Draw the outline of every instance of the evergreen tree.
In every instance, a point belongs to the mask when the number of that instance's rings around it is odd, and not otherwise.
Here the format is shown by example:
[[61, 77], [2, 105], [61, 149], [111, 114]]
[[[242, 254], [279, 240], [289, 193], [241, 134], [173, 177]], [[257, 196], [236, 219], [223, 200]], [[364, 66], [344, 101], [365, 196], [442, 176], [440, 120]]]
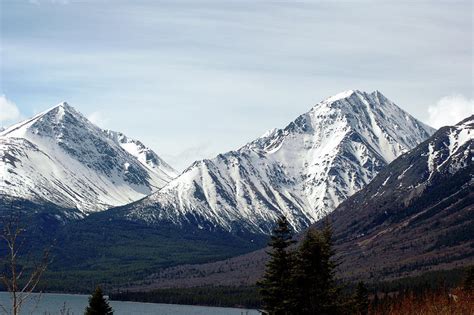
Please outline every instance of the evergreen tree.
[[85, 315], [112, 315], [113, 311], [108, 302], [103, 295], [102, 291], [100, 287], [97, 287], [92, 295], [89, 299], [89, 306], [86, 308]]
[[370, 304], [371, 305], [371, 309], [375, 309], [379, 306], [380, 300], [378, 296], [378, 292], [376, 290], [373, 298], [373, 299]]
[[362, 281], [357, 284], [356, 291], [353, 298], [355, 313], [361, 315], [367, 315], [368, 313], [369, 302], [368, 295], [368, 291], [364, 283]]
[[339, 304], [339, 289], [336, 285], [334, 278], [336, 265], [333, 260], [334, 251], [332, 247], [332, 233], [330, 225], [327, 224], [323, 231], [312, 229], [308, 230], [297, 252], [292, 273], [291, 285], [292, 289], [290, 303], [292, 306], [292, 314], [310, 315], [317, 314], [336, 314], [340, 313], [341, 307]]
[[340, 291], [340, 287], [338, 287], [335, 280], [337, 263], [334, 258], [335, 252], [333, 245], [333, 234], [332, 227], [329, 221], [326, 219], [324, 227], [322, 231], [323, 265], [323, 272], [322, 277], [327, 289], [326, 295], [332, 299], [327, 305], [328, 310], [334, 314], [341, 309], [342, 305], [340, 300], [341, 296]]
[[290, 314], [288, 310], [289, 283], [292, 260], [292, 254], [289, 250], [289, 246], [295, 242], [292, 239], [293, 234], [286, 218], [282, 217], [277, 221], [277, 225], [273, 232], [269, 245], [271, 249], [268, 253], [270, 258], [266, 266], [265, 273], [262, 280], [258, 282], [260, 289], [260, 294], [262, 298], [264, 309], [271, 315]]
[[469, 291], [474, 291], [474, 266], [471, 266], [467, 269], [463, 285], [465, 291], [471, 292]]

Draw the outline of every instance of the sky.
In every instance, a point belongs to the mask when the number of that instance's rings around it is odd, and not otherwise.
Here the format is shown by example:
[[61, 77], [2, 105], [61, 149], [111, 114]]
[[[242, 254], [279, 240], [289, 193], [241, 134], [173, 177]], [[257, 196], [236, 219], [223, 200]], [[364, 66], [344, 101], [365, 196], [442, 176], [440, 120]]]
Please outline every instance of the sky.
[[176, 168], [182, 170], [195, 160], [212, 157], [217, 154], [238, 148], [273, 128], [282, 128], [323, 99], [348, 89], [357, 89], [369, 92], [378, 90], [418, 119], [435, 127], [452, 124], [474, 113], [473, 78], [473, 1], [231, 1], [225, 0], [209, 1], [39, 0], [0, 0], [0, 126], [6, 126], [66, 101], [101, 127], [120, 131], [143, 142]]

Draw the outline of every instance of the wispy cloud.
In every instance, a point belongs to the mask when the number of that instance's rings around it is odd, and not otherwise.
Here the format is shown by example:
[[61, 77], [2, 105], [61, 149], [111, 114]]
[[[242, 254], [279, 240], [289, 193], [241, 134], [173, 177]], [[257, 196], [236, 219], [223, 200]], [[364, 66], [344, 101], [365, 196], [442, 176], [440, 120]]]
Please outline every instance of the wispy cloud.
[[[196, 161], [198, 159], [195, 157], [199, 157], [199, 159], [212, 158], [220, 152], [214, 148], [211, 143], [200, 143], [196, 145], [184, 149], [178, 153], [173, 155], [165, 154], [160, 155], [175, 168], [180, 171], [184, 170], [186, 167], [190, 166], [192, 162]], [[160, 152], [157, 153], [160, 154]]]
[[449, 125], [453, 125], [459, 122], [465, 118], [469, 116], [474, 114], [474, 99], [469, 99], [461, 95], [454, 95], [452, 96], [447, 96], [442, 98], [435, 104], [428, 107], [428, 115], [429, 113], [428, 123], [432, 126], [437, 128]]
[[94, 111], [87, 116], [88, 120], [94, 124], [102, 128], [106, 128], [110, 120], [110, 119], [105, 116], [102, 112], [98, 111]]
[[[36, 107], [42, 110], [64, 99], [85, 113], [91, 113], [91, 119], [99, 125], [127, 133], [151, 146], [161, 155], [177, 160], [176, 166], [217, 153], [237, 148], [271, 128], [284, 126], [323, 98], [347, 89], [379, 90], [413, 115], [428, 122], [428, 104], [435, 104], [440, 97], [456, 92], [472, 98], [472, 60], [471, 1], [440, 2], [420, 1], [411, 3], [360, 1], [222, 1], [148, 1], [70, 0], [69, 5], [59, 5], [57, 0], [31, 0], [40, 5], [28, 5], [27, 0], [5, 2], [4, 28], [0, 50], [2, 62], [2, 91], [19, 104], [22, 113], [30, 116]], [[210, 149], [183, 150], [201, 143], [208, 140]]]
[[13, 122], [17, 120], [21, 117], [19, 108], [17, 106], [14, 102], [10, 100], [4, 95], [0, 95], [0, 123], [7, 122]]

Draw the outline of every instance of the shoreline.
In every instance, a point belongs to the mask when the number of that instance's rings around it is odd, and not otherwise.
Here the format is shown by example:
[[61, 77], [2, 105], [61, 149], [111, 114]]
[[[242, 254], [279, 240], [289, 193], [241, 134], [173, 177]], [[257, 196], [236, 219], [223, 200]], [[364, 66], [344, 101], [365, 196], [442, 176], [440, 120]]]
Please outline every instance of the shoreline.
[[[193, 304], [171, 303], [166, 303], [146, 302], [127, 300], [117, 300], [112, 299], [107, 295], [105, 295], [110, 303], [119, 302], [119, 303], [134, 304], [157, 305], [170, 306], [168, 305], [177, 306], [192, 307], [221, 309], [235, 310], [258, 311], [258, 309], [243, 307], [245, 306], [240, 307], [236, 306], [235, 307], [225, 306], [221, 306], [198, 304]], [[32, 294], [33, 296], [42, 295], [68, 296], [79, 297], [83, 297], [87, 299], [91, 296], [87, 294], [77, 293], [50, 292], [33, 292]], [[3, 294], [7, 295], [10, 293], [7, 291], [0, 291], [0, 295]]]

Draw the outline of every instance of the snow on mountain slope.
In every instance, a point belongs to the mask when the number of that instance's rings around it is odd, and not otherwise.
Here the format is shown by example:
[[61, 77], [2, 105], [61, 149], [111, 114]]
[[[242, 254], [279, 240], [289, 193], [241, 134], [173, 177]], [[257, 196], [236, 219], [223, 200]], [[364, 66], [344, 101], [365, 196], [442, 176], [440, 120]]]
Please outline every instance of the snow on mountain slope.
[[[357, 204], [361, 204], [365, 211], [374, 211], [372, 207], [380, 210], [380, 206], [374, 206], [373, 201], [385, 206], [390, 205], [394, 209], [396, 205], [409, 205], [411, 201], [426, 193], [426, 188], [438, 186], [446, 178], [454, 179], [453, 174], [462, 173], [471, 177], [471, 186], [474, 182], [472, 173], [474, 146], [474, 115], [453, 126], [441, 127], [431, 138], [398, 159], [387, 168], [382, 171], [365, 189], [343, 204], [346, 211]], [[432, 196], [431, 202], [435, 201], [437, 196]]]
[[398, 156], [414, 147], [431, 135], [434, 131], [405, 112], [377, 91], [370, 94], [358, 91], [346, 91], [325, 100], [316, 105], [308, 112], [300, 116], [283, 129], [275, 129], [238, 150], [219, 155], [213, 159], [196, 162], [158, 192], [138, 202], [121, 209], [122, 214], [133, 220], [137, 219], [151, 222], [170, 221], [178, 224], [184, 220], [194, 222], [203, 228], [218, 226], [231, 230], [243, 228], [256, 232], [269, 232], [278, 215], [284, 214], [297, 230], [307, 226], [331, 211], [341, 202], [371, 181], [380, 170]]
[[[427, 140], [383, 169], [376, 178], [362, 190], [341, 204], [328, 218], [334, 227], [333, 235], [337, 251], [340, 255], [341, 269], [354, 280], [375, 275], [379, 278], [389, 274], [396, 277], [416, 275], [427, 270], [439, 270], [471, 265], [474, 260], [474, 236], [473, 232], [474, 216], [474, 115], [454, 126], [446, 126], [441, 128]], [[320, 228], [324, 222], [317, 222]]]
[[136, 157], [142, 164], [146, 166], [154, 172], [161, 173], [167, 176], [167, 182], [179, 175], [177, 171], [175, 170], [156, 154], [154, 151], [147, 147], [140, 141], [129, 138], [121, 132], [117, 132], [109, 130], [103, 130], [107, 135], [129, 153]]
[[428, 152], [423, 153], [423, 156], [426, 156], [427, 160], [428, 174], [427, 183], [440, 172], [448, 172], [452, 174], [472, 162], [470, 155], [473, 149], [472, 144], [474, 137], [474, 115], [453, 126], [444, 127], [439, 131], [443, 130], [442, 134], [446, 139], [440, 142], [439, 137], [432, 140], [428, 145]]
[[94, 125], [67, 103], [62, 103], [36, 116], [13, 126], [0, 133], [0, 194], [42, 202], [51, 202], [64, 208], [77, 208], [84, 213], [101, 210], [135, 201], [161, 188], [175, 176], [174, 170], [164, 162], [152, 151], [139, 142], [128, 138], [120, 134], [120, 139], [126, 139], [125, 147], [117, 137], [110, 137], [119, 133], [106, 132]]
[[[428, 270], [444, 270], [472, 265], [474, 258], [474, 236], [472, 232], [474, 207], [474, 115], [458, 124], [441, 128], [427, 140], [389, 164], [365, 187], [339, 205], [327, 218], [333, 227], [333, 239], [337, 256], [339, 277], [352, 281], [363, 279], [398, 278], [418, 275]], [[264, 248], [247, 254], [216, 262], [178, 266], [163, 269], [149, 277], [146, 284], [139, 283], [140, 291], [171, 287], [182, 288], [186, 287], [252, 285], [263, 275], [268, 258]], [[326, 220], [320, 220], [313, 225], [320, 230], [324, 225]]]

